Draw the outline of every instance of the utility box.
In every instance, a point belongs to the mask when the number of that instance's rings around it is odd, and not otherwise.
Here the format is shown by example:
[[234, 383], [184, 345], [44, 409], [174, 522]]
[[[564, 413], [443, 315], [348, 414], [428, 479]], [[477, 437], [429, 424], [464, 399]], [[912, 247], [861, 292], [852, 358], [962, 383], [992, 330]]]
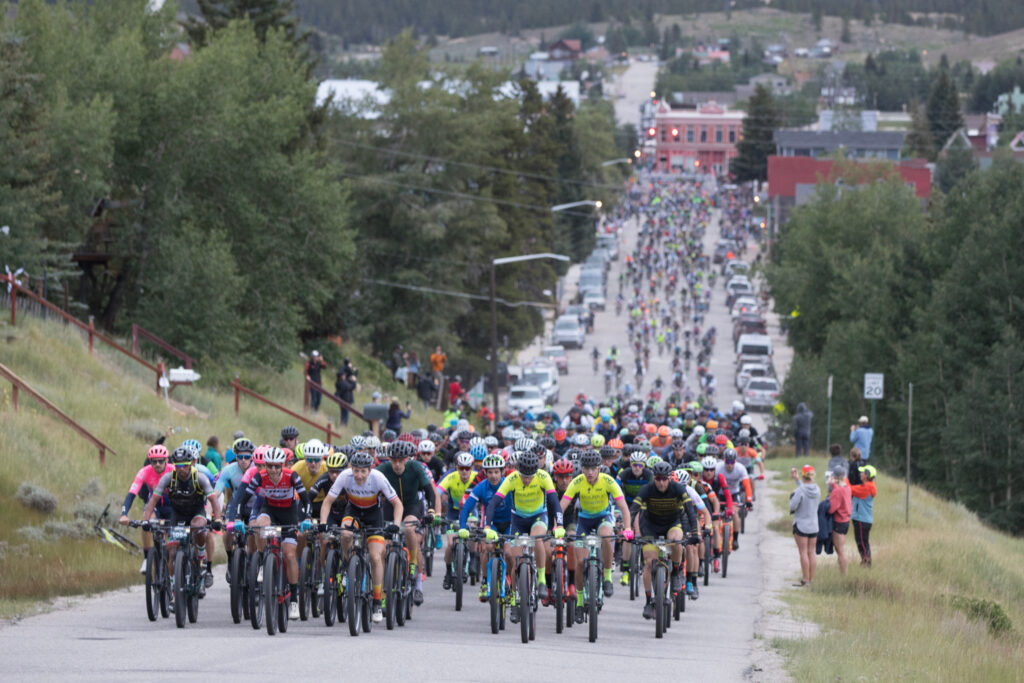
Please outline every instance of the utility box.
[[188, 384], [196, 382], [201, 378], [200, 374], [191, 369], [187, 369], [179, 366], [178, 368], [173, 368], [168, 371], [169, 379], [171, 383], [182, 384]]
[[388, 406], [380, 404], [364, 404], [362, 411], [365, 419], [367, 420], [386, 421], [388, 414]]

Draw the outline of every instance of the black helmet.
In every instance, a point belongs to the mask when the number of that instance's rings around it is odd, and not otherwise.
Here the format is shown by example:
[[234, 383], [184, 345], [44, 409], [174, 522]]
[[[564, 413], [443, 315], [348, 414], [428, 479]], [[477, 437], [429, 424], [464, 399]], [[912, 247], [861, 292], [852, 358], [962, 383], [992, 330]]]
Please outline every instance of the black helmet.
[[350, 460], [356, 452], [356, 448], [351, 445], [347, 444], [339, 447], [335, 447], [335, 452], [344, 454], [346, 458]]
[[373, 466], [374, 456], [367, 452], [356, 452], [350, 459], [349, 464], [354, 468], [369, 468]]
[[555, 448], [556, 444], [555, 440], [551, 437], [545, 437], [541, 438], [539, 442], [541, 446], [548, 450], [552, 450]]
[[531, 452], [535, 454], [539, 458], [546, 455], [547, 450], [543, 444], [535, 442], [531, 448]]
[[177, 464], [192, 463], [192, 455], [189, 449], [180, 446], [170, 454], [170, 462], [173, 464]]
[[599, 467], [601, 464], [601, 458], [599, 454], [593, 451], [587, 451], [580, 457], [580, 463], [582, 467]]
[[384, 442], [390, 443], [396, 440], [397, 436], [396, 432], [390, 429], [386, 429], [381, 435], [381, 440]]
[[414, 457], [416, 453], [416, 446], [406, 441], [396, 441], [390, 444], [388, 455], [390, 459], [401, 459]]
[[292, 439], [297, 439], [299, 435], [299, 430], [294, 426], [289, 425], [285, 427], [281, 430], [281, 438], [285, 440]]
[[605, 458], [615, 457], [616, 451], [613, 447], [606, 445], [600, 448], [600, 456], [603, 460]]
[[651, 468], [654, 476], [670, 476], [672, 473], [672, 465], [667, 461], [663, 460], [658, 462]]
[[537, 455], [528, 451], [523, 452], [519, 452], [517, 458], [517, 468], [521, 475], [531, 476], [537, 473], [539, 466], [539, 461]]
[[252, 454], [255, 449], [255, 447], [250, 440], [243, 438], [239, 438], [233, 445], [232, 449], [235, 454]]
[[721, 452], [718, 446], [714, 444], [706, 444], [705, 456], [712, 456], [717, 458]]

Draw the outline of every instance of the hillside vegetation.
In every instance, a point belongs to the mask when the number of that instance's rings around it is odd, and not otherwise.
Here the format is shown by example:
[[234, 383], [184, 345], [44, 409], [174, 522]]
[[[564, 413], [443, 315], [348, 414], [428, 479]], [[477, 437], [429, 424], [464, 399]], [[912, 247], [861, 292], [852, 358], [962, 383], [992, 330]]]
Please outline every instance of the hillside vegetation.
[[[176, 389], [172, 396], [204, 414], [181, 414], [153, 392], [153, 375], [130, 360], [100, 348], [91, 357], [80, 334], [57, 323], [36, 321], [23, 316], [16, 328], [5, 327], [5, 338], [0, 347], [0, 361], [115, 451], [101, 468], [96, 449], [22, 393], [17, 413], [11, 409], [11, 385], [0, 382], [0, 519], [0, 616], [21, 613], [41, 599], [137, 583], [139, 558], [102, 542], [92, 533], [92, 524], [108, 501], [116, 514], [150, 444], [170, 426], [177, 430], [166, 439], [171, 448], [193, 437], [204, 443], [210, 435], [219, 435], [223, 449], [238, 428], [255, 442], [277, 442], [280, 427], [294, 422], [290, 417], [243, 395], [239, 417], [235, 418], [233, 391], [196, 387]], [[302, 368], [291, 367], [288, 374], [243, 373], [244, 381], [295, 412], [301, 412]], [[354, 349], [347, 349], [365, 382], [355, 400], [359, 406], [368, 401], [373, 381], [386, 381], [388, 371]], [[15, 494], [23, 484], [44, 488], [56, 497], [57, 511], [51, 515], [33, 511], [18, 501]], [[441, 420], [437, 412], [426, 416], [415, 408], [411, 424], [420, 425]], [[301, 440], [325, 435], [299, 423]], [[353, 416], [345, 435], [364, 429], [364, 424]], [[337, 423], [337, 410], [325, 400], [325, 411]], [[140, 518], [143, 505], [137, 500], [131, 517]], [[396, 392], [403, 402], [414, 397], [403, 389]], [[387, 383], [381, 390], [394, 392], [395, 385]], [[136, 531], [127, 534], [138, 541]]]
[[[846, 577], [840, 576], [834, 556], [820, 555], [812, 588], [788, 591], [787, 598], [799, 615], [809, 618], [822, 626], [816, 638], [776, 640], [772, 644], [783, 652], [795, 680], [951, 680], [1018, 681], [1024, 665], [1024, 540], [1007, 536], [981, 523], [975, 513], [912, 485], [909, 524], [905, 524], [904, 481], [880, 472], [871, 539], [873, 568], [860, 567], [852, 527], [845, 548], [851, 563]], [[788, 477], [789, 468], [811, 462], [817, 469], [824, 496], [825, 458], [795, 459], [769, 459], [768, 466]], [[788, 515], [772, 524], [775, 530], [790, 536], [792, 519]], [[800, 571], [796, 547], [793, 543], [792, 576], [798, 579]], [[788, 486], [779, 503], [786, 510]]]

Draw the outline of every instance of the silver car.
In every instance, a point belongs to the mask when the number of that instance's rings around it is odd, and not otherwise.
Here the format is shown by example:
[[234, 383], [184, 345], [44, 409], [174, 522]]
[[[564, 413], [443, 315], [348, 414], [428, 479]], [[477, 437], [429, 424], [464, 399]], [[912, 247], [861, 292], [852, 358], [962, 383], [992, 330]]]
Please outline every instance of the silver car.
[[585, 341], [585, 331], [583, 326], [578, 319], [576, 315], [565, 315], [558, 318], [555, 324], [552, 339], [553, 344], [561, 345], [566, 348], [570, 347], [583, 348]]
[[777, 403], [780, 395], [780, 386], [777, 380], [772, 377], [751, 378], [744, 387], [742, 399], [747, 408], [751, 409], [758, 408], [765, 408], [769, 409]]

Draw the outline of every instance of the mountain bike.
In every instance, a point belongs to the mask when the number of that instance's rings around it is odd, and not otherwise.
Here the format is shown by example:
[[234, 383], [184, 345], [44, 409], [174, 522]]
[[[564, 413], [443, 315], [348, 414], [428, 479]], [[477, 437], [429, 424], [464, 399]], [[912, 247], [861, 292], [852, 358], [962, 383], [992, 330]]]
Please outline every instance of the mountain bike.
[[305, 621], [311, 618], [319, 618], [322, 604], [322, 595], [324, 591], [323, 576], [323, 565], [320, 560], [320, 552], [318, 540], [319, 532], [319, 525], [315, 525], [304, 534], [306, 542], [299, 559], [298, 599], [300, 620]]
[[205, 572], [200, 564], [195, 546], [195, 530], [189, 525], [182, 524], [169, 527], [167, 546], [177, 548], [174, 553], [173, 584], [172, 583], [175, 617], [177, 628], [185, 628], [186, 618], [189, 623], [196, 623], [198, 615], [198, 607], [200, 594], [204, 589]]
[[[468, 579], [469, 552], [467, 541], [459, 537], [457, 533], [453, 533], [451, 537], [452, 551], [452, 581], [451, 588], [455, 595], [455, 611], [462, 611], [464, 586]], [[452, 523], [451, 528], [454, 532], [458, 532], [458, 523]]]
[[551, 582], [551, 604], [555, 607], [556, 617], [555, 629], [557, 633], [562, 633], [565, 626], [572, 626], [574, 619], [571, 611], [566, 615], [566, 609], [573, 610], [575, 605], [569, 603], [568, 592], [568, 562], [566, 554], [567, 543], [572, 539], [563, 538], [561, 539], [552, 539], [552, 571], [549, 578]]
[[228, 572], [230, 579], [230, 587], [229, 604], [233, 623], [238, 624], [243, 619], [250, 620], [249, 579], [249, 564], [251, 560], [247, 547], [247, 540], [250, 536], [255, 534], [255, 529], [251, 528], [243, 532], [236, 531], [233, 523], [229, 523], [228, 531], [234, 535], [234, 546], [230, 554]]
[[262, 556], [262, 571], [258, 578], [258, 592], [261, 593], [262, 604], [265, 611], [265, 623], [267, 634], [273, 636], [278, 631], [285, 633], [288, 627], [288, 611], [291, 594], [285, 571], [283, 550], [281, 540], [282, 533], [297, 528], [297, 525], [275, 526], [258, 527], [260, 536], [266, 543]]
[[722, 579], [727, 577], [728, 560], [731, 553], [732, 541], [732, 533], [733, 529], [731, 517], [727, 519], [723, 519], [722, 529], [721, 568]]
[[629, 586], [630, 600], [632, 601], [642, 594], [643, 557], [642, 552], [642, 545], [635, 541], [631, 542], [630, 559], [630, 573], [628, 582]]
[[701, 560], [704, 584], [705, 587], [709, 585], [709, 577], [712, 572], [713, 562], [713, 554], [712, 533], [711, 529], [704, 529], [702, 532], [702, 540], [704, 552], [704, 556]]
[[351, 531], [353, 535], [346, 574], [346, 587], [344, 601], [350, 636], [357, 637], [361, 631], [368, 634], [372, 628], [372, 573], [367, 543], [370, 536], [381, 536], [384, 530], [380, 528], [364, 527]]
[[589, 630], [588, 634], [589, 642], [595, 642], [598, 634], [598, 616], [603, 606], [603, 592], [602, 588], [603, 566], [601, 551], [604, 539], [595, 533], [574, 536], [575, 547], [586, 548], [588, 554], [583, 563], [582, 592], [583, 590], [584, 618], [588, 624]]
[[322, 611], [326, 626], [333, 626], [336, 620], [344, 624], [345, 620], [344, 596], [345, 580], [343, 572], [343, 559], [344, 555], [340, 543], [340, 527], [334, 526], [320, 525], [320, 532], [326, 535], [326, 543], [327, 551], [324, 564], [324, 595]]
[[739, 530], [741, 534], [745, 534], [745, 522], [748, 512], [746, 502], [746, 495], [745, 490], [741, 489], [737, 497], [738, 512], [740, 520], [739, 525]]
[[[673, 607], [675, 596], [670, 596], [672, 569], [668, 551], [669, 546], [677, 544], [683, 545], [686, 541], [675, 541], [659, 537], [655, 539], [644, 539], [644, 545], [653, 545], [657, 550], [657, 557], [651, 561], [652, 597], [654, 606], [655, 638], [662, 638], [665, 631], [671, 624], [670, 611]], [[685, 597], [685, 590], [680, 590], [679, 593]]]
[[382, 590], [383, 608], [387, 630], [393, 630], [395, 625], [403, 626], [412, 613], [412, 596], [413, 582], [410, 570], [407, 551], [404, 545], [404, 536], [400, 533], [396, 533], [389, 541], [384, 560], [385, 571]]
[[513, 608], [513, 621], [519, 621], [520, 627], [522, 642], [527, 643], [535, 638], [536, 632], [536, 613], [539, 603], [537, 580], [536, 562], [534, 554], [534, 545], [537, 540], [549, 538], [546, 534], [537, 536], [519, 535], [512, 539], [511, 546], [521, 548], [521, 553], [516, 559], [514, 578], [516, 590]]
[[166, 531], [163, 522], [152, 522], [130, 521], [129, 526], [135, 528], [140, 528], [151, 533], [153, 540], [153, 545], [146, 554], [147, 563], [145, 577], [147, 615], [150, 621], [156, 621], [158, 617], [167, 618], [169, 614], [169, 604], [172, 597], [167, 565], [167, 552], [165, 542]]

